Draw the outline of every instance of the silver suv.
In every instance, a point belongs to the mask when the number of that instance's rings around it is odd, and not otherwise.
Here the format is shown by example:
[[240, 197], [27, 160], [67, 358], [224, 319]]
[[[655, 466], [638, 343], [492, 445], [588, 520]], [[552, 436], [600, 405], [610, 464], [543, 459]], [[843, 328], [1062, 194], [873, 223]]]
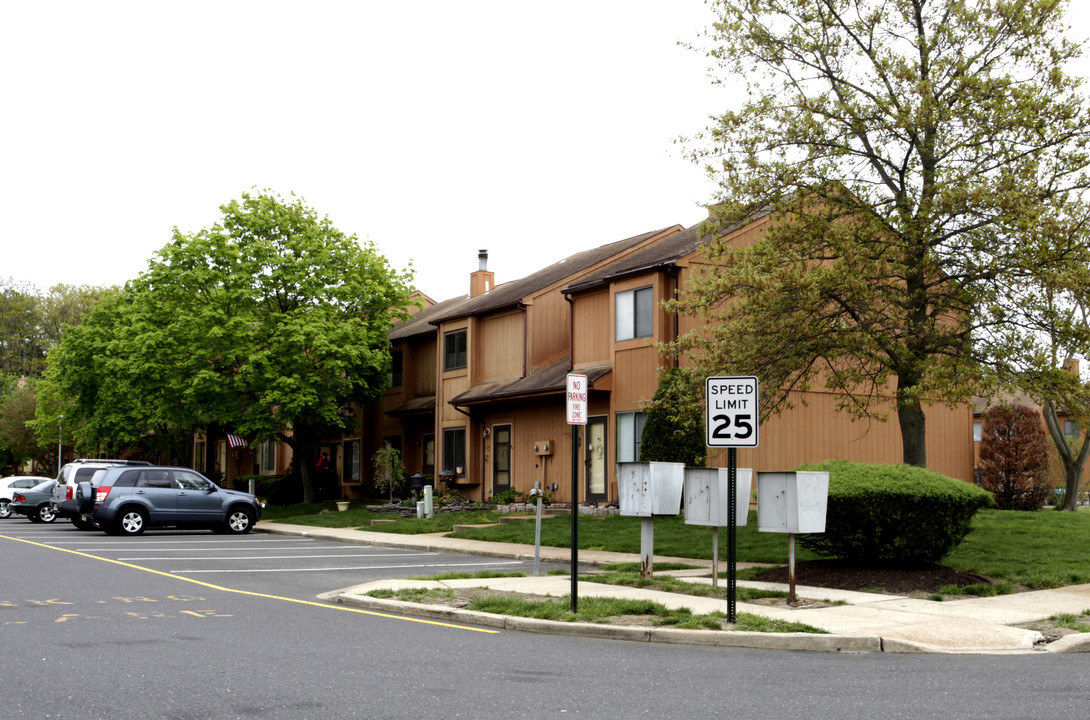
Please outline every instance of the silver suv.
[[51, 503], [57, 516], [70, 519], [79, 530], [95, 529], [95, 524], [90, 518], [90, 493], [85, 497], [81, 496], [80, 483], [91, 482], [96, 472], [112, 467], [125, 466], [151, 466], [147, 461], [112, 459], [77, 459], [63, 466], [57, 477], [57, 484], [53, 487]]
[[[114, 467], [95, 473], [91, 517], [108, 534], [139, 535], [148, 527], [206, 528], [218, 532], [247, 533], [260, 518], [263, 505], [252, 494], [221, 488], [191, 468], [150, 466], [146, 467]], [[91, 487], [80, 484], [80, 495], [91, 494]]]

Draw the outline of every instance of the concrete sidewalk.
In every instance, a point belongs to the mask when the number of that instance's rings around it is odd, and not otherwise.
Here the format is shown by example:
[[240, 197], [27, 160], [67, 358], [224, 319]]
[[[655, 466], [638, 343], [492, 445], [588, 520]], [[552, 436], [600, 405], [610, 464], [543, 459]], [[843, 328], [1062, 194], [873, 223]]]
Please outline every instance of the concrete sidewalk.
[[[1072, 634], [1045, 645], [1039, 632], [1013, 627], [1063, 613], [1078, 614], [1090, 608], [1090, 584], [1001, 596], [940, 602], [889, 595], [797, 586], [795, 595], [806, 600], [839, 603], [823, 607], [789, 607], [736, 603], [737, 612], [803, 623], [825, 630], [828, 634], [685, 630], [559, 622], [498, 616], [435, 605], [423, 605], [366, 597], [371, 590], [416, 587], [486, 587], [498, 590], [559, 597], [570, 593], [571, 577], [560, 576], [429, 581], [388, 579], [324, 593], [323, 599], [394, 613], [424, 616], [445, 621], [521, 630], [647, 641], [824, 651], [853, 651], [981, 653], [1090, 652], [1090, 634]], [[534, 560], [534, 546], [447, 538], [442, 535], [403, 535], [348, 529], [330, 529], [261, 521], [254, 529], [258, 531], [405, 549]], [[723, 600], [597, 583], [579, 580], [579, 597], [604, 596], [650, 599], [671, 608], [686, 607], [696, 614], [727, 610]], [[639, 560], [632, 554], [579, 550], [579, 563], [586, 566]], [[567, 548], [541, 547], [541, 562], [570, 563], [570, 552]], [[709, 561], [655, 556], [656, 563], [676, 562], [710, 567]], [[787, 590], [787, 585], [739, 581], [739, 586]], [[687, 581], [712, 583], [710, 577], [687, 577]]]

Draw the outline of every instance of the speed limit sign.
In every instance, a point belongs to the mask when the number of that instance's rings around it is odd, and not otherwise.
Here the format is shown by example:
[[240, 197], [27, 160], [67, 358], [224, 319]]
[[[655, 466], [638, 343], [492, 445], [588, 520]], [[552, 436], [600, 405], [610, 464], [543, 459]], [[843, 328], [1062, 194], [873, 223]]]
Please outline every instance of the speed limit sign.
[[706, 444], [710, 447], [757, 447], [759, 434], [759, 391], [758, 378], [751, 376], [706, 377]]

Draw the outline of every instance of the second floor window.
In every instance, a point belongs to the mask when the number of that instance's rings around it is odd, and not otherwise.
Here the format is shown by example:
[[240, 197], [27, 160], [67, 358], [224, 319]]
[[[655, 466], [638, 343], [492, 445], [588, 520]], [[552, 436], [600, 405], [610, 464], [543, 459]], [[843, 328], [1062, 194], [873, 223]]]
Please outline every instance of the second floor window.
[[467, 367], [467, 331], [464, 329], [444, 334], [444, 370], [463, 368]]
[[616, 293], [615, 301], [616, 342], [652, 336], [653, 330], [653, 290], [651, 286]]

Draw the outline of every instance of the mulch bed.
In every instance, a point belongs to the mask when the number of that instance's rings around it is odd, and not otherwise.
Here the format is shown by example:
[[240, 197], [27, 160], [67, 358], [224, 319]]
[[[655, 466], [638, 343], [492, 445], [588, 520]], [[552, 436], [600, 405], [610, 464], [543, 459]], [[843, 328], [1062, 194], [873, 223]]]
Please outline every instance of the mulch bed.
[[[833, 560], [796, 562], [795, 584], [838, 589], [880, 591], [893, 594], [935, 593], [942, 587], [950, 585], [962, 586], [993, 583], [990, 578], [939, 565], [925, 565], [906, 568], [896, 567], [861, 567]], [[783, 583], [788, 583], [788, 567], [783, 567], [767, 571], [753, 578], [760, 581]]]

